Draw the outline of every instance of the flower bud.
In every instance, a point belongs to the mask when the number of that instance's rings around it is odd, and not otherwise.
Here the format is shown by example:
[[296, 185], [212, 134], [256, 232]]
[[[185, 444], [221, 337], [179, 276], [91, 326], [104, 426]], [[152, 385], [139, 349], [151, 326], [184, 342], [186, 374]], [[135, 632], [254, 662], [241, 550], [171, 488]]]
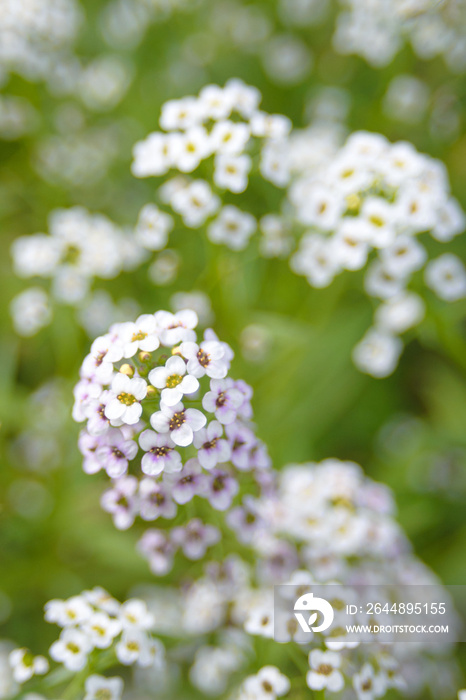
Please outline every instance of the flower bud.
[[149, 385], [147, 389], [147, 398], [150, 399], [156, 399], [160, 392], [154, 387], [151, 385]]
[[125, 363], [120, 367], [119, 372], [131, 378], [134, 376], [135, 370], [133, 366], [128, 363]]

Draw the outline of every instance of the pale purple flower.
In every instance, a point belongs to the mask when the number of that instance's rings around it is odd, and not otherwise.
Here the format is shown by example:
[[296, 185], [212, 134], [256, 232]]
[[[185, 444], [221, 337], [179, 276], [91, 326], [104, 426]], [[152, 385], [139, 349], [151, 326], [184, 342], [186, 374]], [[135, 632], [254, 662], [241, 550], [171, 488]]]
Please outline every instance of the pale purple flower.
[[138, 484], [138, 480], [133, 476], [124, 476], [114, 482], [112, 488], [104, 492], [101, 498], [101, 505], [104, 510], [112, 515], [115, 526], [121, 530], [126, 530], [133, 524], [138, 511], [138, 500], [137, 496]]
[[171, 347], [181, 342], [188, 341], [194, 341], [196, 337], [194, 330], [198, 323], [198, 318], [196, 312], [186, 309], [173, 314], [167, 311], [158, 311], [155, 315], [159, 336], [162, 344], [167, 347]]
[[192, 375], [186, 375], [187, 369], [185, 361], [179, 356], [176, 355], [169, 358], [164, 367], [158, 367], [152, 370], [149, 374], [149, 382], [155, 387], [161, 390], [161, 400], [168, 406], [173, 406], [181, 401], [184, 394], [193, 394], [199, 387], [199, 381]]
[[223, 463], [229, 460], [231, 452], [230, 446], [223, 436], [223, 426], [217, 421], [212, 421], [207, 427], [200, 430], [194, 435], [194, 444], [198, 451], [197, 458], [202, 467], [208, 470], [212, 469], [219, 463]]
[[251, 543], [260, 529], [264, 527], [264, 522], [259, 512], [257, 501], [249, 495], [243, 498], [243, 504], [234, 508], [227, 514], [226, 519], [228, 524], [235, 532], [240, 542], [247, 544]]
[[97, 399], [93, 399], [88, 402], [84, 409], [84, 413], [88, 420], [87, 423], [87, 430], [92, 435], [98, 435], [104, 433], [110, 427], [110, 422], [105, 413], [105, 409], [108, 402], [113, 396], [111, 392], [107, 391], [103, 391]]
[[223, 358], [227, 363], [229, 369], [230, 364], [234, 357], [234, 353], [231, 347], [224, 341], [220, 341], [217, 335], [213, 329], [209, 328], [204, 331], [204, 341], [214, 341], [219, 342], [224, 350], [224, 354]]
[[252, 430], [240, 422], [235, 422], [225, 427], [226, 434], [231, 448], [231, 461], [235, 467], [241, 470], [250, 470], [252, 465], [250, 454], [252, 449], [256, 446], [257, 440]]
[[185, 409], [182, 403], [178, 403], [171, 407], [167, 406], [162, 402], [160, 406], [161, 410], [153, 414], [150, 419], [150, 423], [155, 430], [160, 433], [169, 433], [171, 438], [176, 445], [183, 446], [187, 446], [193, 443], [194, 433], [202, 428], [206, 422], [206, 418], [202, 412], [196, 409]]
[[193, 560], [199, 560], [204, 556], [208, 548], [218, 542], [221, 538], [221, 533], [217, 528], [211, 525], [205, 525], [198, 517], [190, 521], [183, 527], [177, 527], [172, 530], [171, 535], [171, 540], [180, 547], [187, 558]]
[[94, 474], [98, 472], [103, 468], [103, 464], [99, 457], [99, 449], [105, 445], [107, 441], [105, 435], [98, 436], [90, 435], [85, 429], [80, 434], [78, 440], [78, 447], [82, 455], [84, 456], [83, 467], [84, 472], [88, 474]]
[[81, 376], [85, 378], [91, 379], [101, 384], [109, 384], [114, 370], [113, 363], [119, 361], [123, 356], [123, 348], [114, 338], [110, 333], [95, 339], [91, 346], [90, 352], [83, 361], [81, 369]]
[[151, 571], [156, 575], [165, 575], [170, 571], [173, 565], [173, 557], [175, 549], [174, 545], [162, 531], [154, 529], [149, 529], [144, 534], [138, 543], [138, 548], [142, 555], [148, 560]]
[[221, 511], [225, 511], [231, 506], [234, 496], [238, 493], [239, 489], [238, 483], [228, 472], [214, 469], [206, 475], [203, 495], [207, 498], [214, 509]]
[[177, 512], [177, 508], [166, 485], [149, 478], [143, 478], [139, 485], [139, 497], [140, 501], [139, 505], [141, 519], [148, 521], [152, 521], [160, 517], [169, 519], [174, 518]]
[[72, 411], [72, 417], [77, 422], [83, 422], [86, 418], [86, 409], [90, 401], [98, 399], [102, 393], [102, 387], [99, 383], [95, 382], [90, 379], [81, 379], [75, 386], [73, 392], [75, 399]]
[[215, 413], [215, 416], [219, 422], [225, 425], [231, 424], [236, 420], [237, 414], [244, 401], [244, 395], [235, 385], [234, 381], [230, 378], [224, 379], [211, 379], [210, 386], [211, 391], [207, 392], [203, 398], [202, 405], [205, 410], [211, 413]]
[[110, 478], [118, 478], [124, 475], [127, 471], [129, 462], [136, 456], [138, 449], [137, 443], [133, 440], [126, 440], [120, 429], [111, 428], [106, 435], [106, 444], [98, 449], [97, 457], [102, 464]]
[[142, 413], [142, 406], [139, 402], [146, 397], [147, 389], [147, 385], [144, 379], [140, 378], [135, 378], [131, 379], [126, 375], [121, 373], [117, 373], [112, 380], [111, 388], [112, 396], [106, 406], [105, 411], [105, 415], [111, 420], [118, 420], [131, 425], [137, 423]]
[[144, 473], [150, 476], [154, 476], [159, 474], [163, 471], [172, 472], [180, 471], [182, 467], [181, 456], [175, 449], [175, 444], [169, 434], [164, 434], [156, 433], [151, 430], [144, 430], [139, 437], [139, 443], [141, 447], [146, 453], [142, 458], [141, 464], [141, 468]]
[[202, 377], [206, 375], [212, 378], [222, 379], [226, 376], [228, 369], [228, 361], [224, 358], [225, 350], [218, 341], [204, 341], [199, 345], [194, 342], [183, 342], [180, 347], [181, 354], [188, 360], [187, 367], [188, 373], [198, 378]]
[[271, 461], [266, 445], [260, 440], [256, 439], [255, 445], [251, 449], [249, 457], [250, 461], [251, 468], [259, 470], [265, 470], [271, 468]]
[[177, 503], [181, 505], [188, 503], [196, 495], [202, 492], [204, 485], [204, 475], [197, 459], [193, 458], [188, 460], [179, 474], [174, 477], [167, 479], [167, 483], [171, 485], [172, 496]]
[[251, 386], [247, 384], [244, 380], [235, 380], [234, 385], [235, 389], [239, 390], [243, 395], [243, 402], [238, 410], [238, 414], [243, 418], [247, 419], [251, 419], [253, 415], [251, 401], [253, 394], [253, 390]]
[[158, 348], [160, 343], [156, 321], [154, 315], [150, 314], [143, 314], [134, 322], [120, 323], [119, 334], [120, 341], [123, 346], [123, 357], [128, 358], [132, 357], [139, 351], [152, 352]]
[[272, 581], [277, 584], [287, 582], [292, 574], [299, 566], [299, 559], [295, 546], [288, 542], [278, 539], [271, 538], [261, 550], [261, 555], [259, 562], [258, 572], [260, 578], [264, 583]]

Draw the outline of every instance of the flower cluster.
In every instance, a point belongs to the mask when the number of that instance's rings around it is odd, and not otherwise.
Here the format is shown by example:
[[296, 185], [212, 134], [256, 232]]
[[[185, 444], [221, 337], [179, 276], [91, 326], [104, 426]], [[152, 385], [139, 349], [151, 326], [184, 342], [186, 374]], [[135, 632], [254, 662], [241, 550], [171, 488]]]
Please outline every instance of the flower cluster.
[[0, 30], [0, 71], [18, 73], [29, 79], [46, 79], [53, 82], [54, 74], [60, 72], [60, 59], [68, 58], [68, 52], [76, 37], [81, 21], [81, 9], [77, 0], [14, 0], [0, 0], [0, 15], [2, 19]]
[[[90, 474], [103, 470], [112, 480], [112, 487], [102, 496], [102, 507], [112, 514], [116, 526], [122, 530], [130, 527], [138, 514], [144, 521], [175, 518], [178, 505], [185, 505], [197, 495], [207, 499], [213, 508], [220, 511], [229, 509], [238, 490], [237, 472], [260, 471], [270, 466], [265, 448], [255, 435], [251, 421], [251, 388], [242, 381], [234, 381], [228, 375], [233, 354], [228, 345], [219, 341], [212, 330], [207, 330], [200, 341], [196, 335], [197, 315], [190, 309], [173, 314], [166, 311], [142, 315], [134, 322], [114, 324], [107, 334], [96, 339], [81, 367], [81, 378], [75, 388], [74, 418], [79, 422], [86, 421], [86, 428], [80, 433], [79, 446], [84, 458], [83, 469]], [[207, 547], [219, 540], [217, 530], [194, 518], [184, 527], [174, 528], [169, 539], [163, 532], [148, 530], [141, 542], [141, 549], [150, 559], [153, 570], [168, 571], [174, 548], [179, 547], [192, 559], [201, 558]]]
[[[359, 700], [371, 700], [384, 695], [391, 688], [413, 691], [419, 681], [438, 672], [439, 663], [448, 674], [448, 662], [440, 650], [430, 645], [427, 657], [423, 645], [393, 645], [389, 649], [374, 638], [371, 645], [359, 645], [346, 639], [337, 627], [338, 634], [317, 633], [312, 637], [303, 637], [293, 615], [285, 622], [286, 636], [271, 640], [280, 628], [280, 607], [274, 607], [273, 583], [286, 583], [292, 591], [286, 607], [316, 583], [369, 583], [387, 587], [413, 583], [424, 584], [437, 583], [428, 570], [411, 554], [406, 538], [393, 518], [394, 506], [389, 489], [366, 478], [358, 464], [330, 459], [318, 464], [290, 465], [270, 479], [268, 487], [259, 498], [246, 501], [242, 528], [236, 515], [229, 522], [253, 555], [247, 564], [235, 551], [234, 541], [228, 540], [228, 551], [221, 561], [208, 560], [199, 579], [185, 578], [183, 587], [158, 587], [146, 590], [146, 603], [132, 599], [121, 605], [100, 588], [63, 601], [50, 601], [46, 606], [46, 619], [62, 627], [62, 633], [50, 650], [51, 659], [65, 666], [70, 674], [86, 669], [85, 700], [96, 700], [102, 688], [112, 700], [120, 700], [122, 680], [97, 675], [116, 664], [156, 668], [159, 679], [164, 666], [164, 647], [151, 633], [173, 637], [174, 624], [184, 647], [180, 656], [175, 645], [170, 663], [190, 663], [189, 677], [192, 685], [206, 695], [220, 695], [229, 688], [236, 700], [261, 700], [286, 696], [290, 688], [290, 679], [274, 666], [265, 666], [252, 675], [238, 673], [252, 657], [256, 638], [264, 637], [269, 645], [293, 643], [293, 654], [299, 666], [308, 668], [299, 682], [313, 690], [336, 692], [353, 687]], [[215, 529], [196, 520], [172, 530], [171, 537], [194, 561], [204, 556], [207, 545], [218, 537]], [[19, 683], [48, 671], [48, 661], [43, 657], [33, 657], [25, 648], [13, 653], [9, 660]], [[143, 539], [153, 547], [153, 572], [161, 573], [171, 544], [161, 531], [148, 531]], [[337, 585], [332, 603], [337, 613], [348, 601]], [[186, 639], [196, 639], [196, 644], [186, 644]], [[112, 649], [112, 656], [101, 653]]]
[[442, 55], [452, 73], [463, 73], [466, 69], [466, 49], [464, 39], [466, 8], [465, 0], [454, 0], [439, 3], [433, 0], [379, 0], [375, 3], [371, 0], [341, 0], [340, 3], [344, 8], [338, 17], [333, 43], [336, 50], [341, 53], [362, 55], [374, 68], [383, 67], [389, 64], [400, 49], [405, 39], [409, 41], [416, 55], [424, 61]]
[[[216, 85], [206, 85], [198, 96], [169, 101], [163, 105], [160, 118], [161, 131], [156, 131], [134, 146], [133, 174], [138, 177], [165, 176], [172, 170], [182, 173], [166, 180], [159, 191], [160, 201], [181, 217], [184, 226], [197, 229], [207, 223], [207, 235], [212, 242], [225, 244], [236, 251], [245, 248], [257, 227], [257, 221], [252, 215], [231, 204], [222, 205], [221, 197], [227, 192], [238, 194], [247, 190], [251, 171], [258, 166], [261, 176], [278, 187], [286, 186], [289, 177], [286, 157], [286, 140], [291, 128], [289, 120], [281, 115], [271, 115], [258, 109], [261, 98], [259, 90], [233, 78], [223, 88]], [[152, 240], [153, 249], [163, 248], [174, 220], [154, 204], [148, 204], [141, 212], [138, 228], [141, 235]], [[200, 177], [191, 175], [199, 170]]]
[[[60, 637], [50, 647], [49, 654], [51, 659], [65, 668], [70, 673], [57, 676], [50, 673], [50, 682], [63, 683], [85, 668], [89, 671], [85, 683], [85, 700], [95, 700], [106, 697], [110, 700], [120, 700], [123, 689], [123, 680], [118, 677], [109, 678], [90, 672], [94, 670], [104, 671], [109, 665], [136, 666], [144, 668], [153, 667], [162, 668], [164, 664], [164, 648], [160, 640], [152, 636], [151, 631], [154, 626], [154, 618], [143, 600], [131, 599], [121, 604], [100, 587], [65, 600], [52, 600], [45, 605], [45, 620], [61, 627]], [[23, 648], [14, 650], [10, 654], [9, 659], [15, 681], [22, 685], [37, 675], [46, 675], [50, 667], [49, 661], [44, 656], [33, 656], [29, 650]], [[111, 649], [112, 655], [107, 654]]]
[[[307, 567], [321, 581], [333, 578], [341, 580], [347, 575], [346, 559], [354, 562], [365, 557], [390, 560], [394, 560], [409, 549], [404, 536], [393, 518], [395, 509], [392, 496], [388, 488], [366, 478], [358, 464], [328, 459], [318, 464], [292, 465], [279, 472], [277, 498], [280, 508], [266, 507], [271, 513], [271, 520], [266, 520], [266, 529], [291, 537], [303, 545], [302, 554]], [[313, 518], [309, 520], [309, 513], [313, 513]], [[322, 555], [322, 566], [319, 560]]]
[[[327, 287], [342, 270], [360, 270], [369, 264], [365, 277], [365, 288], [368, 295], [383, 300], [375, 314], [375, 325], [354, 351], [354, 361], [361, 370], [378, 377], [388, 376], [396, 367], [403, 344], [398, 336], [421, 321], [424, 315], [424, 303], [421, 296], [406, 290], [415, 273], [425, 266], [429, 254], [418, 239], [419, 234], [428, 232], [436, 241], [447, 242], [464, 230], [465, 218], [458, 202], [450, 195], [446, 172], [441, 163], [417, 152], [408, 142], [391, 144], [382, 136], [365, 132], [355, 132], [330, 162], [297, 178], [290, 188], [289, 194], [298, 223], [306, 227], [297, 252], [291, 257], [291, 266], [296, 273], [304, 275], [313, 287]], [[424, 281], [442, 298], [452, 301], [464, 297], [466, 288], [466, 272], [460, 260], [449, 253], [427, 264]]]
[[[336, 692], [352, 685], [361, 700], [382, 696], [391, 688], [415, 688], [419, 678], [425, 678], [447, 662], [441, 652], [437, 661], [435, 649], [423, 646], [397, 645], [389, 649], [374, 636], [371, 647], [348, 641], [337, 626], [333, 634], [321, 633], [310, 637], [303, 635], [293, 615], [284, 619], [272, 589], [272, 583], [284, 583], [289, 590], [285, 614], [297, 597], [314, 585], [342, 582], [350, 587], [357, 582], [398, 590], [404, 584], [437, 584], [435, 578], [412, 554], [406, 538], [394, 519], [394, 504], [389, 489], [366, 478], [358, 464], [330, 459], [318, 464], [291, 465], [278, 474], [266, 493], [257, 499], [246, 499], [241, 519], [237, 509], [229, 522], [237, 536], [254, 554], [249, 564], [234, 552], [235, 544], [229, 545], [228, 555], [220, 561], [206, 561], [201, 578], [185, 581], [182, 591], [170, 589], [170, 596], [163, 595], [159, 586], [148, 594], [148, 605], [156, 616], [161, 629], [169, 629], [175, 618], [183, 635], [205, 637], [207, 645], [198, 647], [190, 671], [190, 681], [203, 693], [218, 694], [224, 692], [231, 676], [242, 664], [240, 659], [251, 654], [250, 646], [257, 637], [265, 637], [271, 645], [274, 636], [277, 644], [299, 643], [293, 647], [302, 664], [309, 664], [305, 680], [310, 689]], [[277, 669], [267, 667], [243, 680], [232, 696], [242, 698], [279, 697], [288, 691], [288, 681]], [[159, 535], [153, 538], [154, 561], [162, 565], [167, 555], [167, 541]], [[337, 612], [347, 601], [341, 585], [336, 587], [332, 603]], [[224, 637], [226, 630], [236, 635], [234, 651], [230, 637], [227, 645]], [[216, 646], [212, 648], [212, 635], [216, 635]]]
[[[51, 295], [60, 302], [76, 306], [81, 305], [87, 296], [94, 278], [110, 279], [116, 277], [123, 269], [127, 270], [139, 265], [145, 254], [127, 233], [119, 228], [103, 215], [93, 215], [83, 208], [75, 207], [70, 209], [56, 210], [51, 214], [49, 226], [50, 234], [39, 233], [16, 238], [11, 249], [15, 271], [18, 276], [25, 278], [38, 277], [51, 279]], [[51, 311], [46, 292], [41, 287], [32, 287], [13, 299], [11, 309], [16, 330], [23, 335], [32, 335], [51, 320]]]

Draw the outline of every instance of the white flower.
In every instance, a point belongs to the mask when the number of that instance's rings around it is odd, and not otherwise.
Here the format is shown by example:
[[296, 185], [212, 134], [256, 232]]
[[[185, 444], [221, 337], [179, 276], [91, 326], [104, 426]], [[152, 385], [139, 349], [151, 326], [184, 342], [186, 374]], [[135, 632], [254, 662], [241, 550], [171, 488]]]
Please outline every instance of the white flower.
[[32, 287], [20, 293], [12, 299], [10, 306], [10, 310], [15, 330], [19, 335], [27, 337], [33, 336], [42, 328], [50, 323], [52, 316], [48, 295], [41, 287]]
[[200, 345], [193, 342], [183, 342], [180, 347], [181, 355], [188, 360], [187, 367], [187, 372], [195, 377], [199, 378], [205, 375], [215, 379], [221, 379], [225, 377], [228, 371], [229, 365], [228, 361], [225, 356], [225, 349], [223, 345], [215, 340], [202, 341]]
[[158, 348], [160, 343], [157, 331], [155, 316], [151, 314], [143, 314], [134, 322], [129, 322], [120, 324], [118, 333], [119, 339], [123, 347], [123, 357], [128, 358], [132, 357], [139, 351], [152, 352]]
[[309, 655], [309, 662], [311, 669], [307, 674], [306, 678], [307, 686], [313, 690], [321, 690], [326, 689], [332, 692], [338, 692], [344, 688], [344, 679], [339, 669], [341, 662], [341, 658], [338, 653], [329, 651], [324, 652], [315, 648]]
[[270, 114], [260, 111], [256, 111], [252, 116], [250, 121], [251, 133], [255, 136], [264, 137], [272, 139], [281, 139], [287, 137], [291, 130], [292, 126], [291, 120], [287, 116], [276, 114]]
[[370, 265], [365, 275], [364, 284], [366, 292], [371, 296], [383, 299], [388, 299], [401, 293], [404, 289], [406, 283], [404, 277], [389, 271], [385, 266], [384, 263], [378, 260], [374, 260]]
[[144, 379], [140, 378], [135, 378], [131, 379], [127, 376], [118, 372], [112, 380], [111, 391], [114, 397], [110, 399], [105, 408], [105, 416], [111, 420], [119, 420], [130, 425], [136, 424], [139, 420], [142, 413], [142, 406], [139, 402], [146, 397], [147, 389], [147, 385]]
[[182, 400], [184, 394], [193, 394], [199, 387], [199, 381], [192, 375], [186, 375], [187, 369], [186, 364], [182, 358], [178, 356], [172, 356], [167, 361], [164, 367], [158, 367], [150, 371], [148, 378], [150, 383], [155, 387], [161, 390], [161, 400], [168, 406], [172, 406], [178, 403]]
[[290, 235], [289, 227], [285, 219], [277, 215], [269, 214], [261, 218], [260, 222], [260, 227], [263, 237], [259, 243], [260, 251], [263, 256], [268, 258], [273, 257], [286, 257], [291, 251], [293, 244], [293, 240]]
[[299, 274], [305, 275], [310, 285], [317, 288], [323, 288], [329, 286], [340, 269], [339, 263], [332, 244], [330, 240], [318, 234], [308, 234], [303, 237], [300, 244], [300, 248], [292, 257], [290, 261], [290, 265], [293, 271]]
[[194, 340], [196, 336], [194, 329], [198, 323], [198, 318], [196, 312], [190, 309], [185, 309], [173, 314], [167, 311], [158, 311], [155, 315], [158, 331], [162, 345], [169, 347], [181, 342]]
[[123, 680], [119, 677], [108, 678], [94, 674], [88, 677], [85, 682], [85, 693], [84, 700], [121, 700], [123, 689]]
[[143, 668], [149, 666], [153, 663], [154, 657], [152, 650], [152, 643], [150, 639], [144, 631], [137, 628], [124, 630], [121, 639], [116, 645], [115, 649], [118, 660], [124, 665], [132, 665], [136, 663]]
[[277, 667], [273, 666], [264, 666], [256, 675], [248, 677], [242, 685], [247, 697], [251, 696], [257, 700], [275, 700], [275, 698], [287, 694], [290, 688], [290, 681], [285, 675], [281, 673]]
[[396, 236], [394, 208], [391, 204], [381, 197], [368, 197], [363, 204], [361, 212], [361, 217], [365, 222], [367, 227], [369, 239], [372, 245], [376, 248], [382, 248], [386, 247], [394, 242]]
[[93, 646], [99, 649], [104, 649], [110, 647], [114, 639], [121, 631], [122, 627], [119, 621], [111, 618], [104, 612], [96, 612], [83, 624], [82, 629], [92, 642]]
[[76, 672], [81, 670], [86, 666], [88, 654], [92, 651], [93, 645], [90, 639], [85, 633], [78, 629], [72, 628], [66, 628], [61, 634], [58, 640], [52, 644], [49, 651], [51, 658], [56, 661], [63, 664], [68, 670]]
[[35, 276], [48, 277], [52, 275], [59, 262], [61, 254], [61, 246], [56, 239], [48, 235], [39, 233], [31, 236], [20, 236], [13, 241], [11, 248], [15, 273], [21, 277], [30, 277]]
[[403, 346], [402, 340], [386, 332], [371, 328], [367, 332], [363, 338], [355, 347], [352, 354], [354, 363], [361, 371], [376, 377], [381, 378], [389, 376], [396, 369]]
[[199, 109], [203, 119], [211, 119], [216, 120], [223, 119], [230, 115], [233, 107], [233, 95], [227, 90], [216, 85], [212, 84], [203, 87], [199, 94], [198, 103]]
[[47, 622], [54, 623], [62, 627], [79, 625], [88, 620], [92, 614], [92, 609], [86, 600], [81, 596], [74, 596], [66, 600], [52, 600], [46, 603], [45, 608], [45, 619]]
[[274, 638], [274, 621], [273, 608], [267, 607], [256, 607], [250, 610], [247, 618], [244, 624], [244, 629], [248, 634], [262, 636], [268, 638]]
[[34, 656], [25, 648], [13, 650], [9, 655], [9, 663], [13, 671], [13, 676], [15, 681], [20, 684], [23, 684], [35, 675], [43, 675], [47, 673], [49, 669], [49, 664], [46, 658], [42, 656]]
[[456, 255], [447, 253], [430, 262], [426, 267], [425, 274], [425, 282], [440, 298], [446, 301], [455, 301], [466, 297], [466, 270], [464, 264]]
[[214, 182], [217, 187], [225, 189], [235, 193], [240, 193], [245, 191], [248, 185], [248, 175], [252, 165], [250, 157], [246, 155], [234, 156], [221, 154], [215, 158]]
[[353, 676], [353, 686], [357, 694], [358, 700], [373, 700], [384, 695], [386, 691], [386, 684], [382, 675], [380, 674], [376, 675], [372, 666], [368, 663], [363, 665], [360, 671]]
[[175, 165], [181, 171], [186, 173], [191, 172], [197, 168], [202, 160], [210, 156], [211, 152], [210, 138], [205, 128], [201, 126], [193, 126], [180, 137], [177, 151], [176, 152], [176, 160]]
[[72, 305], [78, 305], [85, 297], [89, 290], [90, 283], [90, 279], [88, 275], [84, 274], [71, 265], [63, 264], [56, 272], [52, 282], [52, 288], [53, 296], [60, 301]]
[[95, 381], [101, 384], [106, 384], [110, 382], [114, 371], [113, 363], [119, 361], [123, 356], [123, 346], [109, 333], [95, 339], [91, 346], [90, 352], [86, 357], [83, 362], [81, 370], [81, 376]]
[[287, 140], [273, 140], [265, 143], [261, 153], [260, 167], [260, 171], [263, 177], [277, 187], [285, 187], [289, 181], [290, 175], [289, 144]]
[[250, 137], [250, 131], [248, 125], [241, 123], [237, 123], [227, 120], [215, 123], [210, 136], [211, 140], [211, 147], [212, 151], [219, 154], [232, 155], [237, 155], [243, 151]]
[[451, 197], [447, 202], [437, 209], [437, 221], [431, 235], [437, 240], [444, 242], [449, 240], [463, 232], [466, 226], [466, 217], [458, 201]]
[[413, 236], [401, 235], [396, 238], [392, 244], [380, 251], [379, 255], [383, 263], [384, 269], [390, 274], [397, 277], [402, 277], [410, 274], [414, 271], [420, 269], [424, 264], [427, 258], [427, 254], [424, 248]]
[[341, 267], [350, 270], [356, 270], [360, 269], [366, 264], [369, 251], [369, 246], [368, 242], [369, 234], [368, 228], [365, 222], [359, 218], [351, 218], [347, 217], [342, 221], [333, 239], [334, 253]]
[[174, 224], [172, 217], [159, 209], [155, 204], [147, 204], [140, 211], [137, 224], [135, 230], [135, 236], [136, 240], [140, 245], [149, 250], [160, 250], [165, 247], [168, 241], [168, 235]]
[[155, 431], [162, 433], [169, 433], [171, 438], [176, 445], [185, 446], [192, 444], [193, 440], [194, 432], [201, 429], [206, 423], [206, 418], [202, 412], [196, 409], [185, 409], [181, 402], [170, 407], [161, 402], [160, 411], [151, 415], [150, 422]]
[[171, 200], [171, 204], [175, 212], [181, 215], [186, 226], [190, 228], [198, 228], [205, 222], [208, 217], [215, 213], [220, 204], [219, 198], [213, 194], [211, 189], [208, 183], [202, 180], [195, 180], [174, 193]]
[[217, 219], [209, 225], [207, 233], [210, 240], [215, 243], [223, 243], [234, 250], [240, 250], [246, 247], [250, 238], [256, 229], [257, 223], [255, 219], [251, 214], [244, 212], [232, 205], [228, 205], [223, 207]]
[[261, 100], [261, 93], [256, 87], [247, 85], [241, 80], [237, 78], [233, 78], [228, 80], [224, 88], [228, 95], [232, 101], [234, 110], [247, 119], [251, 118], [258, 108]]
[[393, 144], [384, 152], [384, 156], [380, 161], [380, 169], [383, 171], [386, 182], [392, 187], [397, 187], [406, 182], [411, 178], [415, 178], [419, 173], [423, 165], [421, 156], [417, 152], [413, 145], [407, 142], [400, 142]]
[[196, 98], [192, 97], [187, 97], [182, 99], [167, 101], [162, 107], [159, 122], [160, 126], [167, 131], [176, 130], [184, 130], [200, 122], [202, 118], [201, 106]]
[[325, 231], [331, 231], [335, 229], [345, 208], [344, 201], [339, 193], [326, 184], [315, 183], [314, 180], [308, 183], [299, 181], [290, 189], [290, 196], [298, 208], [298, 215], [301, 222], [308, 225], [315, 226]]
[[431, 230], [435, 227], [437, 221], [436, 204], [434, 200], [434, 193], [422, 190], [418, 182], [409, 186], [405, 186], [398, 196], [395, 205], [396, 216], [399, 226], [409, 233], [420, 233]]
[[145, 602], [138, 599], [131, 599], [122, 604], [119, 615], [121, 623], [124, 629], [132, 629], [137, 628], [145, 630], [150, 630], [154, 625], [155, 620], [153, 615], [149, 611]]
[[132, 173], [137, 177], [157, 176], [165, 174], [172, 167], [178, 144], [178, 134], [164, 134], [159, 132], [155, 132], [148, 135], [145, 140], [137, 142], [133, 148], [133, 154]]
[[172, 308], [176, 311], [190, 309], [194, 310], [203, 326], [207, 326], [212, 323], [214, 316], [211, 301], [208, 295], [202, 291], [194, 290], [190, 292], [177, 292], [171, 297], [170, 302]]
[[391, 333], [399, 334], [418, 324], [423, 319], [425, 312], [425, 306], [424, 302], [420, 296], [414, 293], [406, 292], [391, 298], [379, 306], [375, 314], [375, 321], [381, 328]]
[[169, 435], [156, 433], [150, 430], [144, 430], [139, 437], [139, 443], [142, 449], [147, 453], [143, 455], [141, 462], [141, 470], [146, 474], [150, 476], [158, 475], [164, 471], [168, 473], [176, 472], [182, 469], [181, 455], [175, 449], [175, 444]]

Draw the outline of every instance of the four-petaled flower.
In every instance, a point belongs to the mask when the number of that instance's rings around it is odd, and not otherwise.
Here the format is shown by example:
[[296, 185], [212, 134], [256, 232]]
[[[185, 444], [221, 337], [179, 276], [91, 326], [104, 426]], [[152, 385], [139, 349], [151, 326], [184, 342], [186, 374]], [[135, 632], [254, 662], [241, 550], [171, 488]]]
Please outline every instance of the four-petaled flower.
[[193, 394], [199, 387], [199, 383], [198, 379], [191, 375], [186, 373], [187, 369], [185, 361], [180, 356], [172, 356], [167, 361], [164, 367], [158, 367], [152, 370], [149, 374], [149, 382], [155, 387], [161, 390], [161, 398], [164, 404], [168, 406], [173, 406], [182, 400], [184, 394]]
[[231, 449], [229, 444], [223, 436], [223, 426], [217, 421], [212, 421], [207, 427], [200, 430], [194, 435], [194, 444], [198, 451], [197, 457], [201, 465], [206, 469], [212, 469], [219, 463], [225, 463], [230, 457], [231, 453]]
[[150, 419], [150, 423], [155, 430], [160, 433], [169, 433], [171, 438], [176, 445], [183, 446], [187, 446], [193, 443], [194, 433], [202, 428], [206, 423], [206, 417], [202, 412], [196, 409], [185, 409], [182, 403], [178, 403], [171, 407], [166, 405], [162, 402], [160, 411], [153, 414]]
[[180, 352], [188, 361], [187, 367], [188, 373], [198, 378], [202, 377], [206, 375], [212, 378], [222, 379], [226, 376], [228, 369], [228, 363], [225, 358], [225, 350], [221, 343], [214, 341], [204, 341], [199, 345], [193, 342], [183, 342], [180, 347]]
[[139, 437], [139, 443], [141, 447], [146, 453], [143, 457], [141, 463], [141, 468], [144, 473], [150, 476], [154, 476], [159, 474], [163, 471], [170, 472], [180, 471], [182, 467], [181, 456], [175, 449], [175, 444], [169, 435], [165, 434], [156, 433], [151, 430], [144, 430]]
[[146, 397], [147, 389], [147, 385], [144, 379], [140, 378], [135, 378], [131, 379], [126, 375], [118, 372], [113, 378], [111, 386], [112, 398], [110, 398], [105, 408], [105, 413], [106, 417], [113, 421], [118, 420], [131, 425], [136, 424], [140, 419], [142, 412], [142, 406], [139, 402]]

